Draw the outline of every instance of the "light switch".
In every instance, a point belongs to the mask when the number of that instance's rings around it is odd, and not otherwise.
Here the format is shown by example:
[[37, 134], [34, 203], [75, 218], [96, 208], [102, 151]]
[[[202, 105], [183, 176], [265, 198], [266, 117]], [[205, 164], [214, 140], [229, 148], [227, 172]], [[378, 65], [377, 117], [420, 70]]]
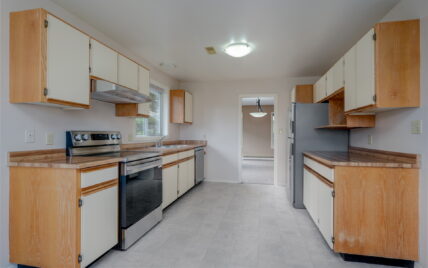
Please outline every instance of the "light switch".
[[415, 120], [411, 121], [411, 134], [421, 134], [422, 132], [422, 120]]
[[54, 134], [52, 133], [46, 133], [45, 135], [46, 145], [53, 145], [54, 143]]
[[25, 137], [24, 139], [25, 143], [34, 143], [35, 141], [35, 130], [33, 129], [29, 130], [25, 130]]

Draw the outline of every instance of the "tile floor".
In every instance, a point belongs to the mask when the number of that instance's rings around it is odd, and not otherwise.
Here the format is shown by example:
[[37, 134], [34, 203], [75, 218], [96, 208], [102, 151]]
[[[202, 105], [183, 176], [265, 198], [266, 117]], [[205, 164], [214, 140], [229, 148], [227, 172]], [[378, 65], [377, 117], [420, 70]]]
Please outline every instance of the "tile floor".
[[266, 184], [272, 185], [274, 182], [274, 163], [273, 159], [263, 159], [259, 160], [247, 159], [242, 159], [242, 177], [243, 183]]
[[165, 212], [163, 221], [159, 224], [126, 252], [112, 250], [94, 264], [91, 268], [112, 267], [130, 268], [155, 267], [161, 268], [176, 267], [207, 267], [228, 267], [239, 268], [248, 267], [273, 268], [277, 267], [286, 268], [295, 268], [384, 267], [379, 265], [345, 262], [337, 255], [330, 251], [305, 210], [296, 210], [289, 205], [284, 188], [269, 185], [211, 183], [204, 182], [170, 206]]

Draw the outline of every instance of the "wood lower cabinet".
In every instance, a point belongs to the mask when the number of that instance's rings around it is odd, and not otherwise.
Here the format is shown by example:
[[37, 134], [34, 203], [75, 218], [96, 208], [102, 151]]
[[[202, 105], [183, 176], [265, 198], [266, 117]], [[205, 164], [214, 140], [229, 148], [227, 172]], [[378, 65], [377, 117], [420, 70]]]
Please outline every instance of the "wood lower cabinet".
[[66, 267], [84, 267], [103, 254], [118, 243], [118, 165], [116, 163], [83, 169], [20, 167], [10, 167], [10, 215], [9, 224], [10, 262], [24, 265], [47, 268]]
[[303, 198], [305, 207], [327, 243], [336, 252], [341, 253], [418, 261], [418, 250], [419, 228], [418, 223], [419, 203], [418, 168], [400, 168], [345, 166], [336, 166], [328, 167], [311, 158], [305, 157]]
[[62, 20], [43, 9], [36, 9], [10, 13], [10, 103], [30, 103], [79, 108], [90, 108], [89, 51], [89, 43], [90, 37]]

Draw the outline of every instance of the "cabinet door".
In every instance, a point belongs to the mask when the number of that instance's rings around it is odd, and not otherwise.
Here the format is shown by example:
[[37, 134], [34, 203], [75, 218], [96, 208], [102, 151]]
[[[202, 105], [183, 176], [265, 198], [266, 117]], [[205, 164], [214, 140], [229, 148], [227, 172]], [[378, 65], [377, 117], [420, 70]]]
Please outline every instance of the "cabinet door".
[[47, 90], [48, 88], [47, 100], [51, 99], [85, 105], [89, 105], [90, 84], [89, 75], [89, 37], [78, 30], [58, 19], [48, 14], [47, 19], [49, 23], [47, 30]]
[[332, 81], [333, 88], [333, 92], [338, 90], [344, 87], [344, 59], [342, 58], [334, 65], [333, 70], [333, 83]]
[[326, 97], [326, 84], [327, 76], [325, 75], [319, 79], [314, 86], [314, 102], [317, 102]]
[[311, 217], [316, 224], [317, 224], [318, 219], [317, 210], [317, 188], [316, 190], [317, 182], [317, 178], [311, 173], [308, 170], [304, 169], [304, 192], [303, 201], [306, 208]]
[[325, 184], [319, 180], [317, 180], [317, 189], [318, 195], [317, 193], [318, 221], [317, 225], [320, 231], [326, 241], [330, 247], [333, 248], [332, 238], [333, 236], [333, 198], [332, 193], [333, 189]]
[[185, 162], [178, 164], [178, 197], [179, 197], [185, 193], [187, 191], [188, 187], [188, 178], [187, 180], [188, 174], [188, 166]]
[[101, 78], [114, 83], [118, 82], [117, 76], [118, 74], [118, 53], [106, 46], [91, 38], [90, 60], [91, 70], [91, 75], [96, 77]]
[[138, 90], [138, 64], [125, 57], [124, 56], [119, 54], [118, 59], [118, 84], [127, 87], [131, 89]]
[[357, 98], [356, 94], [357, 90], [356, 77], [356, 48], [354, 45], [345, 55], [345, 68], [344, 72], [345, 82], [345, 101], [344, 99], [345, 112], [356, 108], [357, 106], [356, 98]]
[[371, 29], [356, 45], [356, 101], [356, 107], [358, 108], [373, 104], [374, 104], [375, 86], [375, 41], [373, 40], [374, 30], [375, 29]]
[[81, 255], [84, 256], [80, 267], [85, 267], [110, 249], [118, 243], [118, 185], [82, 197], [83, 204], [81, 208]]
[[326, 96], [328, 96], [334, 92], [335, 91], [334, 84], [334, 66], [327, 72], [326, 77]]
[[192, 123], [193, 121], [193, 115], [192, 117], [193, 109], [193, 99], [192, 94], [186, 91], [185, 94], [184, 108], [185, 108], [184, 115], [185, 113], [185, 120], [183, 120], [187, 123]]
[[192, 159], [188, 161], [188, 188], [191, 189], [195, 184], [195, 161], [196, 160]]
[[290, 101], [293, 102], [291, 103], [296, 102], [296, 87], [294, 87], [291, 92]]
[[166, 207], [177, 199], [178, 183], [178, 170], [177, 165], [176, 165], [165, 168], [163, 168], [162, 173], [162, 181], [163, 197], [162, 208]]
[[143, 115], [151, 116], [150, 115], [151, 108], [150, 105], [152, 104], [148, 103], [142, 103], [138, 104], [138, 114]]
[[146, 95], [150, 95], [150, 74], [148, 70], [141, 66], [138, 66], [138, 72], [139, 76], [138, 83], [138, 91], [141, 93]]

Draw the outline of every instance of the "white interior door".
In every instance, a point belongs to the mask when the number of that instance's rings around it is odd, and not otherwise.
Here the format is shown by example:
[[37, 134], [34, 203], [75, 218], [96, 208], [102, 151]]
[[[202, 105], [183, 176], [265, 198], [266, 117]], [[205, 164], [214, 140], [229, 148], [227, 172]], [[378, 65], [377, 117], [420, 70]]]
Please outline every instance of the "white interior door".
[[333, 198], [332, 193], [333, 189], [322, 182], [318, 180], [317, 182], [318, 186], [317, 204], [318, 208], [318, 227], [321, 233], [331, 249], [333, 247], [332, 239], [333, 235]]
[[178, 170], [177, 165], [176, 165], [168, 167], [162, 169], [162, 175], [163, 175], [162, 179], [163, 199], [162, 208], [166, 207], [177, 199], [178, 181]]
[[108, 47], [93, 39], [91, 39], [90, 61], [91, 63], [91, 75], [96, 77], [101, 78], [114, 83], [118, 82], [117, 76], [118, 74], [118, 53]]
[[373, 39], [374, 29], [371, 29], [356, 45], [356, 86], [357, 84], [356, 104], [357, 108], [363, 107], [369, 105], [374, 104], [375, 86], [375, 42]]
[[356, 48], [354, 45], [345, 55], [345, 68], [344, 72], [345, 82], [345, 99], [344, 101], [345, 111], [348, 111], [357, 108], [356, 94], [357, 90], [356, 86]]
[[185, 120], [183, 120], [187, 123], [192, 123], [193, 121], [192, 111], [193, 109], [193, 101], [192, 94], [191, 94], [186, 91], [185, 94]]
[[47, 98], [87, 105], [89, 105], [90, 84], [89, 77], [89, 37], [71, 26], [53, 16], [47, 14], [48, 23], [47, 34], [47, 85], [48, 93]]
[[85, 267], [99, 257], [118, 243], [118, 186], [114, 186], [104, 190], [82, 197], [83, 203], [81, 210], [81, 250], [82, 260], [81, 267]]
[[138, 90], [138, 79], [139, 73], [138, 64], [125, 57], [124, 56], [119, 54], [118, 57], [118, 83], [123, 86], [136, 90]]

